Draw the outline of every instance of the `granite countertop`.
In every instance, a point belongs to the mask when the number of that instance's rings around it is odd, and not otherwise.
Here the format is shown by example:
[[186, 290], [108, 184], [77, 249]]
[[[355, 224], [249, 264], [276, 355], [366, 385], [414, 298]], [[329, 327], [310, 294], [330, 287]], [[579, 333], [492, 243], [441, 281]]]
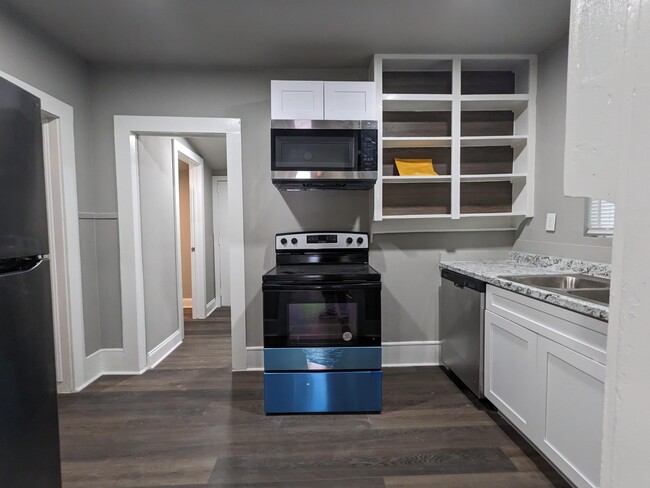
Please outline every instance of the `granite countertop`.
[[579, 273], [606, 278], [610, 278], [611, 265], [517, 252], [511, 252], [509, 260], [485, 261], [440, 261], [440, 268], [448, 269], [483, 281], [492, 285], [546, 302], [604, 321], [608, 321], [609, 315], [609, 309], [607, 305], [592, 302], [575, 297], [571, 297], [548, 290], [518, 283], [503, 278], [500, 276], [517, 275], [571, 273]]

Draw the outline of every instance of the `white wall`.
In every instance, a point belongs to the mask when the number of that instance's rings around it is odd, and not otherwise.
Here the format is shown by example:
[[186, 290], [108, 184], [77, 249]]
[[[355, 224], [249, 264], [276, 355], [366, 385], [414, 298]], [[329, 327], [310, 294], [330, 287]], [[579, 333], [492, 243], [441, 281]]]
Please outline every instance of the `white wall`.
[[[563, 183], [564, 171], [564, 146], [567, 82], [567, 63], [568, 37], [565, 37], [539, 55], [538, 73], [536, 162], [535, 217], [521, 229], [514, 248], [522, 251], [602, 262], [611, 262], [611, 238], [589, 237], [584, 236], [585, 214], [585, 198], [564, 197]], [[557, 214], [556, 232], [550, 233], [545, 231], [545, 219], [548, 212]]]

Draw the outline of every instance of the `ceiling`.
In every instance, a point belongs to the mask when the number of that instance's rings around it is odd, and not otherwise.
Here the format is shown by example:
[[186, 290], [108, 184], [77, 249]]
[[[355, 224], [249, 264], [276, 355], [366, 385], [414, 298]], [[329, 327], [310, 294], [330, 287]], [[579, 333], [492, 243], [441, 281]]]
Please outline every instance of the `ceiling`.
[[204, 161], [212, 170], [220, 175], [225, 175], [227, 167], [226, 162], [226, 139], [225, 135], [217, 135], [206, 137], [185, 137], [196, 153], [203, 157]]
[[39, 30], [45, 32], [90, 62], [185, 66], [211, 66], [241, 68], [281, 67], [286, 68], [366, 68], [374, 53], [538, 53], [568, 32], [570, 0], [136, 0], [0, 0], [0, 5]]

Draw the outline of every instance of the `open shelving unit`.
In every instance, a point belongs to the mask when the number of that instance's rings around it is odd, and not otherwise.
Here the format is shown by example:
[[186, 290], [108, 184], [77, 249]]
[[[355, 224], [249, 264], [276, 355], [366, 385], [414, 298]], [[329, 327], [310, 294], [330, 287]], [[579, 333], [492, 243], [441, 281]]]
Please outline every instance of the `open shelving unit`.
[[[378, 110], [380, 171], [374, 191], [374, 215], [372, 229], [373, 233], [487, 230], [515, 230], [524, 219], [533, 215], [536, 93], [537, 58], [533, 55], [375, 55], [370, 72], [376, 84]], [[397, 158], [432, 159], [437, 176], [399, 176], [393, 160]]]

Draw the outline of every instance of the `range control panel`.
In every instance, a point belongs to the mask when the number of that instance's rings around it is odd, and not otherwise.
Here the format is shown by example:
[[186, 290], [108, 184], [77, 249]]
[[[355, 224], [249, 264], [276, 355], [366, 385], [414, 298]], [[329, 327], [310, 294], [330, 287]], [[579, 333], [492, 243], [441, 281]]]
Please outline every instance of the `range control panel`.
[[310, 232], [305, 233], [276, 234], [276, 250], [301, 250], [334, 249], [367, 249], [369, 242], [368, 234], [355, 232]]

